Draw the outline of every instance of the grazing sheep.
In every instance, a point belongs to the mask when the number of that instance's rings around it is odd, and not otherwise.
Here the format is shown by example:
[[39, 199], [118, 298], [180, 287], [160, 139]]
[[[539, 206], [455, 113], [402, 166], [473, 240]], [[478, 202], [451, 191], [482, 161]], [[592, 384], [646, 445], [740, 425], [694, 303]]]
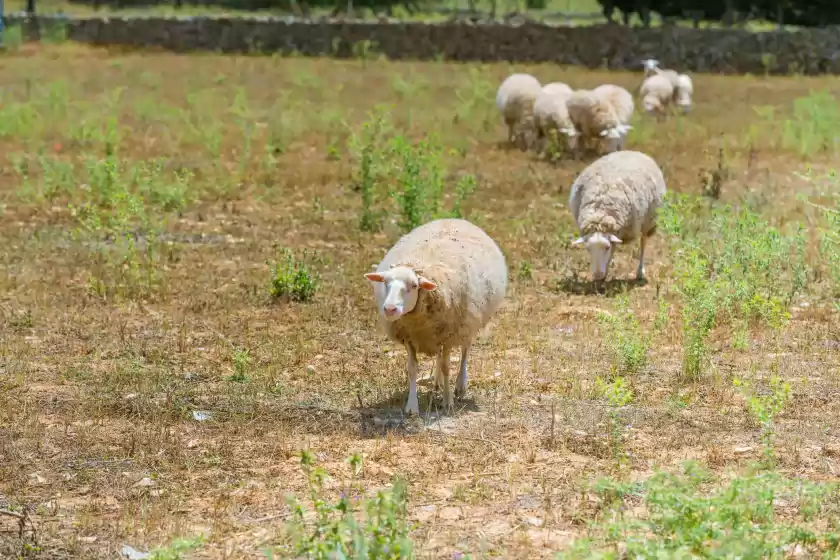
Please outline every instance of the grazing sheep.
[[658, 115], [662, 115], [672, 103], [675, 89], [669, 80], [664, 76], [653, 74], [645, 79], [641, 86], [640, 93], [644, 110], [649, 113], [654, 113]]
[[678, 86], [675, 91], [674, 100], [677, 106], [685, 113], [690, 112], [692, 105], [693, 87], [693, 83], [690, 77], [685, 74], [680, 74], [678, 77]]
[[553, 94], [557, 94], [566, 97], [570, 96], [574, 91], [571, 87], [564, 83], [560, 82], [554, 82], [546, 85], [542, 87], [543, 93]]
[[685, 74], [680, 74], [674, 70], [664, 69], [660, 69], [658, 61], [651, 59], [646, 59], [644, 63], [646, 77], [657, 75], [664, 77], [670, 82], [674, 89], [673, 94], [673, 102], [685, 113], [691, 109], [693, 92], [693, 83], [690, 77]]
[[544, 153], [550, 136], [555, 135], [558, 141], [562, 136], [566, 136], [566, 145], [570, 151], [575, 151], [577, 142], [577, 132], [569, 116], [566, 102], [571, 93], [569, 89], [569, 94], [553, 92], [548, 92], [544, 90], [534, 103], [534, 120], [537, 133], [536, 146], [537, 153]]
[[578, 147], [592, 140], [599, 141], [606, 138], [609, 142], [608, 148], [613, 149], [621, 143], [624, 135], [631, 127], [622, 123], [614, 105], [603, 95], [599, 95], [591, 90], [576, 90], [568, 99], [566, 104], [570, 119], [579, 135]]
[[532, 143], [535, 137], [535, 130], [533, 120], [533, 106], [536, 99], [542, 91], [542, 87], [536, 78], [528, 74], [512, 74], [502, 82], [497, 92], [496, 103], [508, 128], [508, 140], [522, 151], [526, 151]]
[[404, 345], [408, 353], [409, 394], [405, 409], [407, 413], [419, 414], [416, 382], [418, 370], [417, 353], [436, 357], [436, 385], [442, 389], [445, 408], [450, 409], [454, 403], [449, 388], [449, 353], [455, 347], [461, 348], [461, 362], [456, 384], [456, 396], [463, 397], [467, 386], [467, 354], [480, 329], [485, 326], [504, 300], [507, 283], [507, 270], [505, 258], [496, 243], [480, 228], [462, 219], [440, 219], [420, 226], [401, 238], [388, 252], [375, 271], [364, 275], [372, 284], [380, 313], [380, 320], [389, 338]]
[[628, 131], [632, 128], [629, 124], [634, 111], [634, 103], [632, 94], [624, 88], [613, 84], [605, 84], [595, 88], [592, 93], [599, 96], [612, 106], [621, 128], [619, 138], [614, 138], [607, 136], [607, 141], [609, 145], [606, 151], [610, 152], [623, 149]]
[[613, 253], [613, 246], [640, 238], [640, 249], [637, 279], [645, 279], [644, 255], [647, 238], [656, 231], [656, 211], [663, 202], [666, 191], [665, 181], [659, 166], [651, 157], [636, 151], [622, 151], [603, 156], [584, 169], [572, 185], [569, 203], [570, 210], [578, 225], [580, 237], [573, 243], [577, 245], [584, 244], [590, 253], [592, 278], [596, 281], [604, 281]]

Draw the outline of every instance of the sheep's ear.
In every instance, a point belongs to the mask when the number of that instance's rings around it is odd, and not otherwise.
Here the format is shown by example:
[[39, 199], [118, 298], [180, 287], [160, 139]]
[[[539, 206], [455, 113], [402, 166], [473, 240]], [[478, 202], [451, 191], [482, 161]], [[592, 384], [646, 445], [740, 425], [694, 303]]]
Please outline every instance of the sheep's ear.
[[384, 277], [381, 273], [375, 272], [373, 273], [366, 273], [365, 276], [366, 279], [372, 282], [385, 282], [385, 278]]
[[623, 243], [621, 242], [623, 241], [613, 234], [610, 234], [609, 239], [609, 241], [612, 243], [619, 244]]
[[579, 245], [583, 244], [585, 240], [584, 239], [583, 237], [578, 237], [574, 242], [573, 240], [572, 245]]
[[437, 289], [437, 284], [421, 276], [418, 279], [418, 285], [420, 289], [427, 291], [433, 291]]

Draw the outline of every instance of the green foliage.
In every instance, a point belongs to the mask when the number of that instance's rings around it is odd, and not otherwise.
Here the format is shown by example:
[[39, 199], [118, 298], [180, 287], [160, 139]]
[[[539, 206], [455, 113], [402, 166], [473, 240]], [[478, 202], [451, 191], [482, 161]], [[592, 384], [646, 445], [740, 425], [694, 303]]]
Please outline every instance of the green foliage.
[[241, 383], [248, 381], [248, 372], [252, 362], [249, 350], [245, 349], [234, 349], [232, 356], [232, 360], [234, 372], [228, 379], [228, 380]]
[[804, 289], [809, 270], [805, 263], [805, 233], [801, 226], [791, 233], [785, 233], [758, 217], [757, 213], [746, 204], [740, 207], [705, 205], [692, 196], [670, 194], [662, 213], [661, 226], [666, 233], [676, 238], [677, 246], [674, 255], [676, 278], [675, 287], [683, 302], [684, 374], [694, 378], [702, 372], [707, 353], [706, 340], [715, 326], [740, 321], [762, 324], [779, 330], [790, 317], [787, 309], [794, 297]]
[[604, 330], [604, 338], [614, 354], [613, 372], [621, 375], [638, 373], [646, 366], [650, 339], [641, 329], [638, 321], [629, 305], [627, 297], [623, 295], [617, 298], [615, 315], [600, 313], [597, 320]]
[[775, 374], [768, 380], [769, 392], [762, 393], [756, 392], [749, 382], [738, 379], [733, 380], [734, 385], [740, 389], [748, 409], [752, 417], [760, 426], [762, 430], [762, 441], [765, 457], [770, 465], [775, 461], [772, 438], [774, 434], [774, 419], [784, 408], [790, 398], [791, 387], [789, 383], [784, 381]]
[[290, 249], [282, 249], [278, 260], [273, 263], [268, 263], [271, 270], [271, 275], [269, 291], [273, 298], [288, 298], [296, 302], [308, 302], [314, 297], [320, 282], [318, 275], [308, 263], [308, 253], [304, 250], [301, 258], [297, 258]]
[[623, 429], [624, 423], [620, 415], [620, 409], [632, 402], [635, 395], [624, 377], [614, 377], [610, 382], [598, 377], [595, 386], [596, 392], [609, 402], [608, 416], [610, 427], [610, 444], [613, 456], [619, 468], [626, 462], [627, 456], [624, 450], [624, 433]]
[[836, 96], [826, 89], [819, 91], [811, 91], [807, 96], [799, 97], [793, 101], [791, 117], [785, 118], [777, 112], [775, 107], [771, 106], [757, 108], [756, 111], [763, 121], [763, 136], [767, 138], [772, 145], [797, 152], [804, 157], [825, 151], [837, 153], [838, 148], [836, 131], [840, 123], [840, 105]]
[[188, 553], [194, 551], [204, 543], [205, 539], [202, 535], [194, 538], [184, 539], [177, 539], [167, 546], [161, 548], [155, 549], [150, 552], [149, 560], [181, 560], [185, 558]]
[[396, 132], [386, 109], [379, 106], [364, 125], [362, 135], [352, 135], [349, 148], [358, 162], [359, 168], [354, 180], [354, 189], [361, 194], [362, 204], [358, 227], [363, 231], [376, 231], [381, 228], [382, 218], [388, 211], [388, 206], [393, 208], [398, 217], [398, 227], [406, 232], [432, 220], [444, 217], [463, 217], [463, 202], [475, 191], [477, 184], [476, 178], [469, 174], [462, 175], [456, 182], [451, 210], [444, 210], [443, 205], [448, 171], [444, 161], [444, 150], [434, 137], [415, 142]]
[[[327, 473], [315, 464], [315, 459], [311, 453], [303, 451], [301, 457], [301, 467], [309, 482], [309, 497], [314, 509], [311, 515], [307, 513], [303, 505], [293, 496], [288, 500], [293, 513], [287, 528], [290, 544], [283, 552], [283, 557], [307, 558], [312, 560], [344, 558], [362, 558], [374, 560], [414, 559], [413, 544], [408, 535], [408, 525], [406, 519], [407, 492], [405, 483], [397, 478], [389, 489], [379, 491], [372, 497], [363, 497], [361, 485], [352, 483], [337, 501], [332, 501], [325, 495], [324, 484], [328, 477]], [[348, 461], [354, 481], [362, 469], [362, 458], [354, 454]]]
[[688, 462], [680, 473], [658, 472], [644, 482], [628, 483], [607, 479], [598, 480], [592, 487], [601, 508], [586, 537], [575, 542], [571, 550], [557, 556], [561, 560], [639, 558], [713, 558], [778, 559], [789, 557], [795, 548], [805, 553], [805, 557], [835, 557], [840, 537], [833, 529], [837, 524], [838, 485], [813, 483], [800, 479], [788, 479], [774, 472], [754, 471], [727, 481], [716, 478], [694, 463]]

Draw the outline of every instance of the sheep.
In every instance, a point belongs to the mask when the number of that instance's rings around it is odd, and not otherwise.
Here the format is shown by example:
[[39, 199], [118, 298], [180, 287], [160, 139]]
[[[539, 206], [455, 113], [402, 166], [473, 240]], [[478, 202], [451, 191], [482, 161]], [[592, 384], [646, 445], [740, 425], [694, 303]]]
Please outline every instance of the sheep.
[[597, 283], [605, 279], [615, 245], [631, 241], [638, 237], [640, 241], [639, 260], [636, 277], [640, 281], [645, 279], [644, 256], [647, 238], [656, 232], [656, 210], [662, 205], [666, 191], [665, 179], [657, 163], [648, 155], [635, 151], [620, 151], [603, 156], [585, 168], [572, 184], [569, 202], [569, 208], [577, 223], [580, 237], [574, 241], [573, 245], [584, 244], [590, 254], [592, 277]]
[[689, 112], [692, 106], [693, 86], [693, 82], [689, 76], [685, 74], [678, 74], [678, 87], [675, 92], [674, 99], [677, 106], [685, 113]]
[[597, 94], [592, 90], [576, 90], [568, 99], [566, 104], [570, 119], [575, 129], [581, 137], [578, 141], [578, 147], [582, 141], [607, 139], [611, 143], [607, 146], [610, 151], [623, 144], [623, 137], [631, 127], [622, 122], [615, 107], [604, 93]]
[[617, 140], [608, 137], [609, 141], [615, 145], [610, 147], [608, 151], [622, 150], [626, 139], [627, 132], [632, 128], [629, 124], [635, 108], [632, 94], [624, 88], [613, 84], [605, 84], [595, 88], [593, 92], [607, 101], [613, 108], [619, 123], [621, 125], [620, 136]]
[[660, 69], [658, 60], [650, 59], [644, 60], [645, 77], [657, 75], [667, 78], [674, 88], [673, 97], [673, 102], [685, 113], [691, 110], [693, 90], [693, 84], [691, 79], [688, 75], [679, 73], [673, 70], [665, 69]]
[[539, 154], [544, 152], [550, 136], [555, 135], [558, 140], [562, 136], [566, 136], [566, 144], [569, 150], [575, 151], [577, 142], [577, 132], [570, 118], [566, 104], [567, 99], [572, 93], [570, 87], [568, 94], [558, 89], [547, 91], [545, 87], [533, 106], [534, 120], [537, 133], [536, 149]]
[[387, 253], [374, 272], [364, 275], [373, 285], [374, 294], [380, 314], [380, 322], [389, 338], [404, 345], [408, 353], [407, 365], [409, 389], [405, 412], [409, 414], [419, 414], [416, 382], [418, 370], [417, 353], [436, 357], [435, 384], [443, 390], [444, 405], [448, 411], [454, 404], [449, 387], [449, 354], [454, 347], [461, 347], [461, 360], [455, 393], [459, 398], [465, 396], [467, 385], [467, 361], [468, 353], [480, 329], [484, 327], [503, 303], [507, 286], [507, 267], [504, 255], [494, 241], [480, 227], [461, 219], [439, 219], [418, 227], [401, 238]]
[[649, 113], [663, 114], [670, 105], [674, 96], [674, 88], [671, 82], [665, 76], [654, 74], [645, 79], [641, 86], [640, 93], [644, 110]]
[[533, 119], [533, 106], [536, 99], [542, 91], [542, 87], [536, 78], [528, 74], [512, 74], [502, 82], [497, 92], [496, 104], [502, 115], [505, 123], [508, 128], [508, 140], [522, 151], [526, 151], [534, 140], [535, 134]]
[[550, 94], [557, 94], [566, 97], [570, 96], [574, 91], [571, 87], [564, 83], [560, 82], [554, 82], [546, 85], [542, 87], [542, 92]]
[[646, 59], [644, 62], [644, 69], [645, 67], [644, 75], [646, 78], [654, 75], [660, 75], [666, 77], [672, 84], [675, 89], [679, 88], [678, 74], [676, 71], [668, 69], [663, 69], [659, 67], [659, 62], [654, 59]]

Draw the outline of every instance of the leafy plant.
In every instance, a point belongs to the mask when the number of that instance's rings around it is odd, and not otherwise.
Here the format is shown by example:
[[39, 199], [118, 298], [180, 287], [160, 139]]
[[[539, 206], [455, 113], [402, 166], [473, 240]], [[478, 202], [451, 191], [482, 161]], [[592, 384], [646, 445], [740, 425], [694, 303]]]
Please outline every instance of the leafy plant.
[[647, 363], [648, 350], [650, 341], [648, 336], [642, 332], [639, 323], [630, 307], [626, 296], [622, 295], [617, 298], [615, 315], [604, 313], [598, 314], [598, 322], [604, 329], [606, 342], [614, 354], [613, 372], [620, 374], [630, 374], [637, 373], [644, 368]]
[[597, 480], [591, 487], [598, 499], [599, 511], [585, 538], [577, 540], [570, 550], [557, 555], [560, 560], [606, 558], [787, 558], [795, 548], [804, 557], [836, 557], [840, 536], [833, 528], [837, 524], [838, 485], [813, 483], [799, 478], [786, 478], [775, 472], [752, 471], [727, 481], [716, 478], [693, 462], [687, 462], [679, 473], [658, 472], [644, 482], [629, 483], [606, 479]]
[[702, 372], [706, 353], [706, 340], [713, 329], [721, 324], [743, 321], [763, 324], [777, 330], [785, 324], [790, 316], [787, 309], [794, 297], [804, 289], [809, 270], [805, 263], [805, 234], [801, 227], [790, 233], [783, 232], [760, 218], [748, 204], [739, 207], [707, 205], [688, 195], [670, 195], [661, 216], [663, 229], [676, 238], [677, 246], [674, 255], [676, 278], [675, 288], [681, 297], [683, 306], [684, 374], [694, 378]]
[[621, 377], [615, 377], [610, 381], [606, 381], [599, 377], [596, 380], [596, 391], [606, 399], [609, 405], [608, 414], [610, 426], [610, 443], [613, 456], [620, 468], [627, 458], [624, 448], [623, 441], [624, 433], [622, 420], [620, 416], [620, 409], [632, 402], [634, 395], [625, 378]]
[[760, 425], [762, 431], [761, 436], [765, 458], [771, 465], [775, 460], [773, 449], [774, 419], [784, 408], [790, 397], [791, 388], [789, 383], [784, 381], [775, 374], [768, 380], [769, 392], [761, 393], [757, 392], [749, 382], [739, 379], [733, 381], [734, 385], [739, 388], [749, 411], [754, 420]]
[[307, 263], [307, 252], [305, 251], [299, 260], [290, 249], [282, 249], [279, 260], [273, 263], [268, 263], [271, 269], [270, 293], [273, 298], [282, 298], [286, 297], [297, 302], [307, 302], [313, 298], [320, 282], [318, 276]]
[[[294, 496], [288, 499], [293, 515], [286, 528], [290, 543], [283, 552], [297, 558], [306, 558], [315, 560], [341, 558], [362, 558], [374, 560], [414, 559], [413, 544], [408, 535], [408, 525], [406, 519], [407, 496], [405, 483], [397, 478], [387, 490], [381, 490], [371, 497], [362, 496], [360, 485], [353, 485], [334, 502], [325, 496], [324, 483], [328, 477], [327, 473], [315, 464], [314, 455], [304, 450], [301, 455], [301, 467], [309, 482], [309, 498], [314, 509], [311, 516]], [[348, 459], [353, 479], [361, 472], [362, 460], [359, 455], [353, 455]]]

